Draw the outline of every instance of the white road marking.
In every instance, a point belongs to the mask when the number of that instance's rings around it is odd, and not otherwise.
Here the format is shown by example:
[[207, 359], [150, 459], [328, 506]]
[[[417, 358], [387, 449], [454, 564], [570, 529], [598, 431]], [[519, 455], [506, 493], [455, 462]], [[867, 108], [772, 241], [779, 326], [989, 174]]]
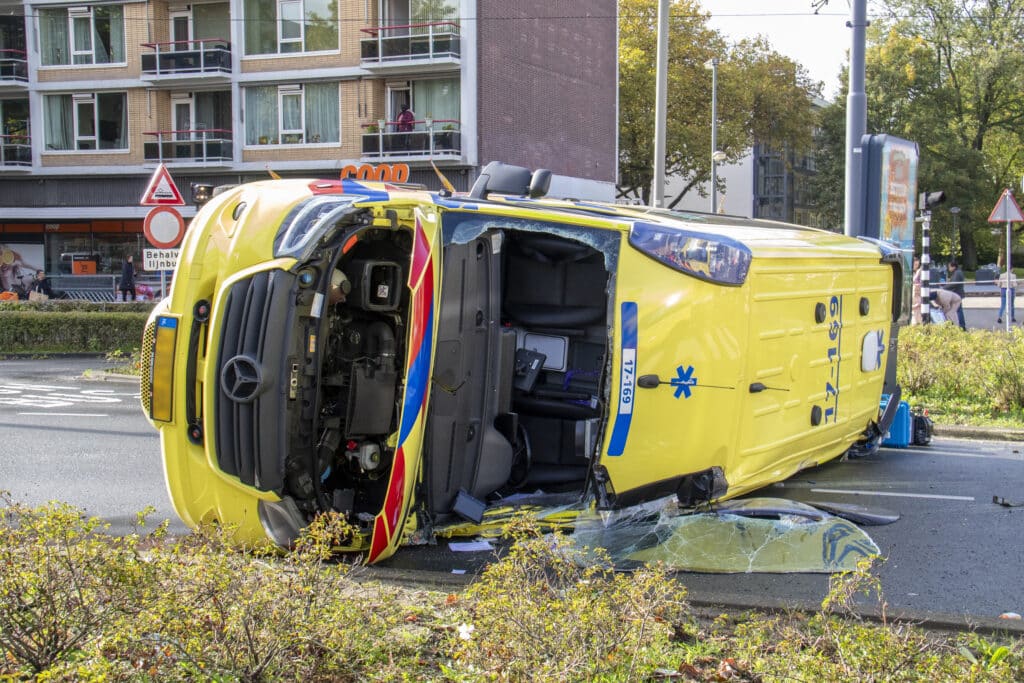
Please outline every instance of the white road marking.
[[1024, 454], [1011, 452], [1007, 453], [989, 452], [973, 452], [973, 453], [954, 451], [947, 451], [936, 449], [925, 450], [923, 449], [898, 449], [907, 453], [917, 455], [932, 455], [952, 457], [977, 458], [992, 458], [1017, 460], [1024, 459]]
[[18, 415], [42, 415], [60, 417], [111, 417], [106, 413], [18, 413]]
[[933, 494], [900, 493], [890, 492], [858, 490], [852, 490], [821, 488], [812, 488], [810, 492], [871, 496], [899, 497], [950, 500], [973, 501], [976, 499], [972, 496], [957, 496]]
[[71, 387], [48, 385], [12, 383], [0, 383], [0, 406], [5, 406], [42, 409], [53, 408], [86, 407], [81, 404], [121, 404], [127, 396], [136, 401], [139, 396], [139, 392], [119, 392], [108, 389], [82, 389]]

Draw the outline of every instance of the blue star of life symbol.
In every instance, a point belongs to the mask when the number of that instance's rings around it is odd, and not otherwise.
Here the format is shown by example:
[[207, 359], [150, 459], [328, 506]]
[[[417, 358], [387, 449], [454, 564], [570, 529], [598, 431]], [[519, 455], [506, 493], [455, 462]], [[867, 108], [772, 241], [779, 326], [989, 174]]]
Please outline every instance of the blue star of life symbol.
[[880, 368], [882, 365], [882, 357], [885, 351], [886, 347], [884, 343], [884, 332], [878, 330], [877, 335], [877, 341], [878, 345], [877, 350], [877, 357], [876, 368]]
[[697, 377], [691, 377], [694, 370], [693, 366], [688, 366], [685, 371], [681, 365], [677, 367], [677, 377], [670, 380], [670, 384], [676, 387], [674, 396], [677, 400], [682, 394], [688, 399], [691, 395], [691, 387], [696, 386], [698, 381]]

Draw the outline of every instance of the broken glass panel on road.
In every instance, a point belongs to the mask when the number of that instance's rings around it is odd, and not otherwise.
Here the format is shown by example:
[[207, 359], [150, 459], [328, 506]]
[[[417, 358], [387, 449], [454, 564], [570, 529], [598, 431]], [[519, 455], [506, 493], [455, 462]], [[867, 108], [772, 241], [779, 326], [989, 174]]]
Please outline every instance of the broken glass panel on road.
[[782, 499], [756, 498], [730, 502], [710, 511], [694, 513], [678, 509], [674, 499], [666, 499], [609, 515], [585, 514], [577, 520], [571, 538], [578, 547], [605, 549], [617, 567], [628, 568], [649, 562], [662, 562], [674, 570], [714, 573], [831, 573], [855, 569], [858, 560], [880, 553], [877, 545], [862, 529], [847, 521], [807, 505]]

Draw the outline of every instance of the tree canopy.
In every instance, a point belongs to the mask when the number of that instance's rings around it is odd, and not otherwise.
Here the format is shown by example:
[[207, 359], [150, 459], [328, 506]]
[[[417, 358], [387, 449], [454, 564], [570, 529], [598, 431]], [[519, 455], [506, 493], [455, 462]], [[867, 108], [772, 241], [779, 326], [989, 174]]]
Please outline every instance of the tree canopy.
[[[884, 14], [874, 17], [868, 32], [866, 63], [867, 124], [869, 132], [890, 133], [920, 144], [919, 190], [944, 190], [948, 201], [933, 212], [933, 249], [961, 259], [968, 268], [975, 268], [980, 254], [985, 260], [1000, 252], [1001, 240], [992, 233], [986, 219], [1004, 187], [1015, 187], [1024, 171], [1024, 48], [1024, 0], [887, 0]], [[842, 182], [843, 164], [828, 163], [844, 156], [845, 140], [836, 134], [845, 119], [845, 101], [839, 100], [823, 115], [823, 148], [819, 151], [818, 200], [827, 203], [826, 214], [842, 216]], [[947, 209], [960, 207], [957, 221]]]
[[[666, 174], [683, 180], [682, 190], [666, 200], [673, 207], [690, 191], [704, 192], [702, 186], [711, 179], [711, 121], [712, 77], [704, 64], [714, 57], [718, 57], [718, 114], [717, 145], [729, 161], [739, 160], [756, 141], [778, 148], [805, 149], [811, 145], [814, 123], [810, 97], [820, 93], [820, 83], [812, 82], [803, 67], [773, 50], [763, 37], [732, 44], [708, 25], [708, 16], [695, 0], [673, 0], [670, 4], [666, 141]], [[657, 11], [657, 0], [620, 0], [619, 196], [649, 202], [653, 177]]]

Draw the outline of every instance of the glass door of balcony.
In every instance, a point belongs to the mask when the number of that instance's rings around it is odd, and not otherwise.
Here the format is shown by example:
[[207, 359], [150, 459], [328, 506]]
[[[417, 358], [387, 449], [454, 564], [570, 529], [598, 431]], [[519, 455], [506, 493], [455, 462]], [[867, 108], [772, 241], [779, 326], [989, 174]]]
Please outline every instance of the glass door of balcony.
[[190, 11], [180, 11], [170, 14], [172, 49], [175, 51], [183, 51], [190, 50], [191, 46], [190, 42], [193, 38], [193, 23]]

